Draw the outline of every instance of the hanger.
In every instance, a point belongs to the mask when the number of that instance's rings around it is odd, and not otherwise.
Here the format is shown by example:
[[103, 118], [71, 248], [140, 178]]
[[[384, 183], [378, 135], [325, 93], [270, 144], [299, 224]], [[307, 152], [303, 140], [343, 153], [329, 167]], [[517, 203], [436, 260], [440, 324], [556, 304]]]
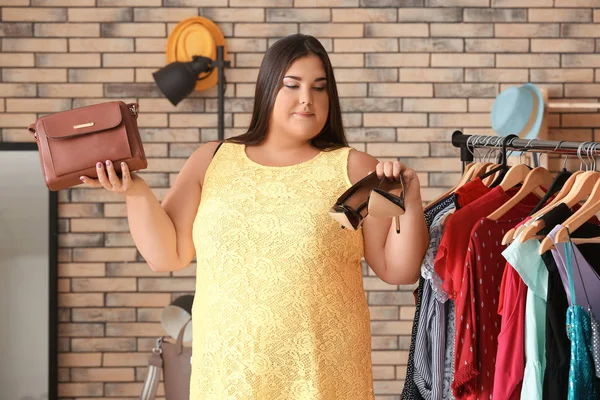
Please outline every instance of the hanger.
[[[531, 170], [524, 164], [519, 164], [509, 170], [501, 185], [505, 191], [515, 186], [523, 181], [523, 185], [515, 195], [498, 209], [488, 216], [488, 219], [495, 221], [499, 219], [530, 194], [534, 192], [534, 190], [542, 186], [547, 188], [552, 182], [553, 178], [549, 171], [542, 167], [537, 167]], [[518, 168], [515, 173], [510, 173], [516, 168]], [[527, 175], [523, 175], [523, 171], [527, 171]], [[506, 187], [502, 185], [506, 183]], [[521, 166], [525, 168], [524, 170]]]
[[[594, 189], [598, 179], [600, 177], [600, 173], [596, 171], [590, 171], [586, 170], [586, 171], [578, 175], [571, 191], [563, 198], [561, 202], [566, 204], [570, 208], [577, 204], [591, 194], [593, 189]], [[554, 246], [552, 241], [549, 237], [545, 237], [542, 241], [539, 251], [540, 255], [553, 248]], [[581, 156], [581, 148], [590, 142], [583, 142], [578, 149], [578, 156], [583, 164], [583, 160]], [[588, 167], [586, 162], [586, 169]]]
[[[540, 218], [558, 205], [565, 196], [570, 192], [573, 187], [578, 175], [585, 171], [579, 170], [574, 172], [567, 180], [560, 191], [558, 192], [556, 196], [537, 212], [531, 216], [532, 223], [527, 225], [522, 225], [522, 235], [520, 235], [520, 242], [524, 242], [531, 239], [538, 239], [537, 233], [545, 227], [545, 222]], [[566, 165], [568, 158], [567, 154], [563, 165], [563, 169], [566, 169]], [[519, 237], [519, 230], [513, 237]], [[557, 149], [560, 145], [560, 142], [557, 147]]]
[[[556, 233], [555, 242], [566, 242], [569, 236], [568, 231], [573, 232], [594, 216], [600, 211], [600, 179], [598, 179], [595, 184], [586, 202], [570, 217], [563, 223], [560, 225], [564, 226]], [[593, 169], [595, 173], [596, 162], [595, 159], [593, 159]], [[599, 144], [593, 143], [594, 153], [595, 151], [595, 147]], [[599, 240], [600, 243], [600, 238], [592, 238]]]

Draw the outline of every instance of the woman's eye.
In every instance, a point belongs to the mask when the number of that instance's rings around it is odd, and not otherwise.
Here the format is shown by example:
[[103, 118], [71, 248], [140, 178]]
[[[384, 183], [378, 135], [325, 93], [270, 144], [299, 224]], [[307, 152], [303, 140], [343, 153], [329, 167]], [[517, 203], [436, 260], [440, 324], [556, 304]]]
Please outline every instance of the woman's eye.
[[285, 87], [292, 89], [298, 88], [298, 86], [296, 85], [285, 85]]
[[326, 87], [314, 87], [314, 89], [318, 91], [322, 91], [326, 89]]

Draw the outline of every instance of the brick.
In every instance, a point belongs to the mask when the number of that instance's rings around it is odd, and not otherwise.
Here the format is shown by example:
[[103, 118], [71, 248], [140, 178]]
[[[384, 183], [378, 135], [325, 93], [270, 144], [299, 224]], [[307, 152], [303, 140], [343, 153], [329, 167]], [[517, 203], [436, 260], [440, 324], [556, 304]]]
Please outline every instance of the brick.
[[145, 114], [138, 119], [138, 126], [146, 128], [150, 127], [155, 128], [163, 127], [167, 127], [168, 123], [167, 114]]
[[[129, 232], [125, 233], [106, 233], [105, 236], [104, 247], [135, 246], [135, 244]], [[166, 174], [161, 174], [161, 179], [160, 181], [161, 185], [157, 185], [152, 179], [148, 179], [147, 176], [140, 175], [151, 187], [155, 187], [159, 186], [166, 187], [168, 183], [168, 180]]]
[[234, 33], [236, 37], [279, 37], [288, 35], [298, 33], [298, 27], [296, 24], [286, 23], [256, 23], [252, 24], [246, 23], [237, 23], [234, 27]]
[[227, 0], [164, 0], [162, 5], [169, 7], [181, 7], [185, 6], [198, 7], [227, 7]]
[[27, 21], [36, 22], [45, 22], [47, 21], [62, 22], [67, 20], [67, 13], [65, 8], [46, 8], [28, 7], [25, 13], [22, 8], [16, 8], [4, 7], [2, 11], [2, 21], [14, 21], [23, 22]]
[[168, 129], [141, 129], [140, 133], [143, 143], [150, 142], [199, 142], [200, 137], [198, 128], [185, 128], [175, 129], [172, 128]]
[[63, 111], [71, 109], [71, 101], [67, 99], [6, 99], [6, 112], [26, 112], [49, 113]]
[[365, 28], [363, 24], [353, 23], [300, 23], [300, 33], [311, 35], [317, 37], [363, 37], [365, 32]]
[[560, 69], [531, 69], [531, 82], [594, 82], [594, 69]]
[[68, 204], [60, 204], [58, 207], [58, 212], [61, 217], [68, 218], [95, 217], [102, 217], [102, 208], [103, 208], [101, 204], [82, 204], [70, 203]]
[[162, 37], [166, 36], [166, 25], [163, 23], [143, 23], [138, 22], [134, 23], [103, 23], [101, 26], [101, 37]]
[[343, 112], [397, 112], [401, 111], [401, 99], [372, 99], [368, 98], [362, 99], [341, 99], [341, 107]]
[[65, 234], [60, 234], [58, 238], [60, 247], [97, 247], [102, 246], [103, 242], [103, 236], [101, 233], [95, 234], [87, 234], [67, 233], [63, 233]]
[[[134, 51], [134, 40], [130, 38], [96, 38], [92, 39], [69, 39], [69, 52], [101, 52], [120, 53], [125, 52], [130, 53]], [[164, 62], [164, 53], [163, 55], [163, 64]], [[123, 57], [123, 55], [118, 55], [119, 57]]]
[[138, 281], [139, 285], [138, 290], [140, 292], [170, 292], [193, 291], [195, 287], [195, 281], [185, 278], [139, 278]]
[[93, 96], [102, 97], [102, 84], [74, 84], [68, 83], [66, 84], [40, 84], [38, 87], [38, 95], [41, 97], [86, 97]]
[[104, 336], [104, 324], [81, 323], [73, 324], [64, 323], [60, 323], [58, 326], [58, 335], [61, 337], [93, 337]]
[[[147, 67], [151, 67], [162, 68], [165, 63], [164, 54], [147, 53], [131, 54], [123, 55], [125, 54], [102, 54], [104, 68], [105, 67], [136, 67], [140, 65], [143, 65]], [[139, 85], [140, 88], [144, 86]]]
[[129, 294], [121, 293], [107, 293], [106, 298], [107, 302], [106, 306], [111, 307], [163, 307], [169, 304], [170, 302], [171, 295], [166, 293], [133, 293]]
[[63, 397], [96, 397], [104, 395], [103, 384], [101, 383], [58, 383], [58, 396], [62, 398]]
[[4, 142], [24, 142], [35, 143], [33, 136], [27, 131], [21, 127], [21, 129], [2, 129], [2, 138]]
[[136, 342], [134, 338], [75, 338], [71, 340], [72, 346], [74, 352], [119, 352], [117, 351], [125, 352], [136, 351]]
[[169, 144], [168, 155], [170, 157], [183, 158], [187, 158], [192, 155], [194, 151], [199, 147], [195, 144], [181, 143]]
[[493, 100], [491, 99], [468, 99], [468, 110], [472, 112], [489, 112], [491, 109], [493, 104]]
[[496, 84], [469, 84], [471, 83], [458, 84], [436, 83], [434, 85], [435, 97], [442, 97], [495, 97], [498, 93], [498, 89]]
[[332, 9], [332, 22], [357, 22], [361, 23], [376, 22], [397, 22], [397, 10], [389, 8], [375, 9], [376, 8], [364, 9], [359, 9], [350, 8], [346, 9]]
[[[68, 7], [72, 6], [83, 7], [94, 7], [96, 4], [95, 0], [31, 0], [31, 6], [54, 7]], [[13, 2], [18, 0], [8, 0], [9, 2]]]
[[592, 10], [588, 9], [575, 9], [577, 8], [569, 9], [532, 9], [534, 8], [528, 10], [529, 16], [529, 22], [574, 22], [578, 23], [587, 22], [592, 22]]
[[134, 78], [134, 73], [133, 69], [117, 68], [113, 69], [109, 68], [91, 69], [86, 69], [78, 68], [68, 70], [68, 78], [69, 82], [133, 82]]
[[[428, 154], [428, 145], [424, 143], [413, 144], [401, 143], [368, 143], [367, 146], [368, 152], [376, 157], [388, 157], [392, 158], [401, 157], [407, 157], [416, 154]], [[388, 305], [392, 305], [395, 303], [389, 303]], [[377, 303], [369, 303], [373, 305]]]
[[489, 0], [425, 0], [426, 6], [431, 7], [455, 7], [459, 6], [464, 7], [489, 7]]
[[104, 300], [103, 295], [99, 293], [95, 294], [79, 294], [67, 293], [59, 295], [58, 300], [58, 307], [96, 307], [104, 305]]
[[29, 6], [30, 4], [30, 0], [0, 0], [0, 6]]
[[71, 190], [72, 201], [77, 202], [85, 203], [112, 202], [123, 202], [123, 195], [115, 192], [110, 192], [103, 189], [91, 189], [75, 188]]
[[57, 343], [58, 341], [58, 344], [57, 349], [59, 353], [69, 352], [71, 351], [70, 340], [72, 339], [68, 338], [58, 338]]
[[108, 232], [125, 232], [129, 230], [129, 227], [126, 219], [104, 218], [80, 218], [71, 220], [71, 232], [97, 232], [101, 233]]
[[[132, 397], [139, 396], [139, 393], [141, 393], [143, 386], [143, 381], [138, 383], [109, 383], [105, 384], [106, 396], [109, 397]], [[162, 384], [160, 385], [157, 392], [157, 396], [164, 396], [164, 392]]]
[[481, 8], [468, 8], [464, 10], [464, 22], [527, 22], [527, 10], [517, 9], [503, 9]]
[[593, 55], [589, 54], [565, 54], [561, 56], [562, 58], [562, 67], [600, 67], [600, 55], [596, 54]]
[[269, 22], [331, 22], [331, 10], [327, 8], [315, 8], [311, 9], [307, 8], [296, 9], [292, 8], [270, 8], [266, 10], [266, 21]]
[[[225, 99], [224, 110], [226, 112], [251, 112], [253, 109], [254, 101], [246, 99]], [[218, 112], [218, 107], [216, 99], [209, 99], [204, 103], [207, 104], [205, 108], [207, 112]]]
[[600, 36], [600, 30], [597, 24], [561, 24], [561, 37], [591, 37], [595, 38]]
[[501, 68], [526, 68], [549, 67], [556, 67], [560, 66], [560, 56], [556, 54], [496, 54], [496, 67]]
[[68, 20], [71, 22], [108, 22], [131, 21], [133, 20], [132, 8], [68, 8]]
[[402, 142], [426, 142], [445, 141], [450, 140], [449, 132], [445, 129], [435, 128], [396, 128], [397, 136], [397, 141]]
[[72, 278], [72, 292], [127, 292], [136, 291], [137, 287], [136, 280], [133, 278]]
[[600, 7], [600, 0], [555, 0], [555, 7], [565, 7], [569, 8], [582, 7]]
[[534, 37], [556, 37], [560, 36], [559, 24], [527, 24], [520, 23], [516, 24], [495, 24], [495, 37], [523, 37], [527, 38]]
[[[404, 160], [405, 164], [410, 168], [420, 171], [426, 172], [457, 171], [461, 171], [460, 159], [456, 157], [448, 158], [437, 157], [431, 158], [421, 157], [423, 158], [408, 158]], [[402, 304], [407, 305], [414, 304], [414, 298], [411, 304], [409, 296], [408, 301]], [[450, 138], [450, 132], [446, 133]]]
[[257, 79], [258, 75], [258, 68], [243, 68], [238, 69], [228, 70], [228, 82], [248, 82], [255, 83]]
[[34, 55], [30, 53], [0, 53], [0, 67], [33, 67], [35, 64]]
[[467, 103], [466, 99], [405, 99], [403, 101], [403, 111], [406, 112], [467, 112]]
[[424, 0], [360, 0], [360, 6], [365, 8], [372, 7], [416, 7], [424, 5]]
[[30, 68], [5, 68], [2, 72], [3, 81], [8, 82], [66, 82], [66, 69], [48, 69], [38, 68], [34, 69]]
[[402, 37], [425, 37], [429, 36], [429, 30], [427, 24], [395, 23], [374, 23], [365, 25], [365, 37], [391, 37], [395, 38]]
[[600, 117], [596, 113], [592, 114], [586, 113], [572, 113], [562, 115], [562, 127], [597, 127], [600, 121]]
[[595, 44], [593, 39], [531, 39], [531, 52], [561, 53], [594, 52]]
[[105, 265], [102, 263], [62, 263], [58, 265], [58, 277], [80, 277], [105, 276]]
[[494, 54], [476, 54], [454, 53], [449, 53], [437, 54], [433, 53], [431, 56], [431, 66], [434, 67], [494, 67]]
[[494, 36], [494, 26], [491, 24], [483, 24], [471, 23], [467, 24], [455, 23], [451, 24], [439, 23], [431, 23], [430, 28], [432, 37], [490, 37]]
[[336, 71], [336, 81], [339, 82], [395, 82], [398, 78], [398, 72], [396, 69], [386, 68], [369, 69], [357, 68], [347, 68]]
[[163, 310], [159, 308], [148, 308], [146, 309], [138, 309], [137, 312], [137, 318], [138, 322], [160, 322], [162, 313]]
[[400, 71], [400, 82], [459, 82], [463, 81], [463, 69], [451, 69], [429, 68], [402, 68]]
[[[303, 7], [359, 7], [359, 0], [294, 0], [293, 6], [298, 8]], [[263, 2], [267, 0], [259, 0], [259, 2]], [[233, 1], [243, 1], [241, 0], [230, 0]]]
[[375, 381], [383, 380], [387, 380], [394, 379], [395, 375], [394, 376], [395, 372], [394, 367], [390, 366], [374, 366], [373, 369], [373, 377]]
[[413, 39], [411, 38], [405, 39], [400, 38], [400, 50], [403, 52], [434, 52], [438, 53], [445, 52], [463, 52], [463, 39], [440, 39], [436, 38], [418, 39]]
[[388, 54], [366, 54], [366, 67], [420, 67], [429, 66], [429, 53], [412, 53], [408, 54], [396, 53], [390, 53]]
[[388, 394], [392, 395], [397, 394], [402, 392], [404, 385], [404, 381], [397, 380], [395, 381], [386, 381], [374, 382], [373, 386], [374, 392], [379, 398], [379, 395], [383, 395]]
[[55, 54], [51, 53], [45, 54], [35, 54], [35, 61], [36, 67], [68, 67], [72, 68], [79, 67], [99, 67], [101, 66], [99, 54], [86, 53], [72, 54]]
[[166, 48], [167, 44], [167, 38], [135, 38], [135, 46], [136, 52], [140, 53], [145, 52], [157, 52], [161, 50]]
[[413, 23], [418, 22], [458, 22], [462, 21], [462, 8], [440, 8], [436, 9], [428, 8], [403, 8], [398, 10], [398, 22], [409, 22]]
[[117, 261], [136, 261], [136, 248], [89, 248], [85, 249], [79, 248], [73, 249], [73, 261], [77, 261], [96, 262], [100, 261], [104, 262]]
[[522, 7], [522, 8], [543, 7], [552, 7], [554, 0], [525, 0], [527, 1], [519, 0], [492, 0], [492, 7], [513, 7], [517, 8]]
[[429, 114], [429, 126], [436, 127], [447, 127], [451, 128], [458, 127], [484, 127], [489, 125], [489, 113], [447, 113], [433, 114]]
[[[265, 11], [261, 8], [201, 8], [201, 15], [216, 22], [265, 22]], [[253, 4], [251, 3], [247, 5]]]
[[334, 39], [334, 49], [336, 53], [355, 53], [378, 52], [398, 52], [398, 39], [390, 39], [380, 38], [376, 39], [366, 38], [360, 38], [358, 39]]
[[124, 203], [116, 203], [118, 204], [112, 203], [106, 203], [104, 206], [104, 216], [107, 217], [127, 217], [127, 215], [126, 208]]
[[149, 357], [147, 353], [117, 353], [107, 352], [102, 355], [103, 359], [101, 364], [105, 367], [120, 367], [131, 366], [135, 367], [140, 366], [147, 366]]
[[5, 113], [0, 115], [0, 127], [5, 128], [9, 128], [11, 127], [24, 129], [24, 126], [28, 123], [24, 121], [31, 121], [32, 124], [36, 119], [36, 114], [16, 113]]
[[372, 350], [398, 350], [398, 345], [397, 336], [372, 336], [371, 341], [371, 346]]
[[395, 130], [392, 128], [345, 128], [345, 134], [348, 140], [348, 141], [357, 142], [363, 141], [372, 142], [380, 141], [387, 142], [394, 141], [395, 137]]
[[466, 52], [486, 52], [509, 53], [524, 53], [529, 52], [529, 39], [465, 39], [466, 47]]
[[228, 50], [230, 52], [265, 52], [267, 49], [267, 43], [266, 39], [256, 38], [252, 38], [248, 39], [244, 38], [232, 38], [227, 40]]
[[394, 306], [373, 306], [369, 307], [371, 318], [371, 320], [397, 320], [399, 316], [399, 311], [398, 307]]
[[67, 39], [32, 38], [25, 39], [7, 38], [2, 38], [2, 52], [31, 52], [35, 53], [40, 52], [44, 53], [53, 52], [58, 52], [62, 53], [67, 52]]
[[162, 335], [165, 333], [159, 323], [112, 323], [110, 322], [106, 324], [106, 335], [108, 336], [131, 337], [129, 336], [138, 337], [157, 337]]
[[70, 283], [69, 279], [58, 279], [57, 284], [57, 292], [60, 293], [66, 293], [71, 291], [70, 287]]
[[126, 382], [134, 380], [134, 368], [73, 368], [71, 371], [71, 378], [72, 382]]
[[502, 69], [498, 68], [494, 69], [465, 69], [465, 82], [526, 82], [528, 79], [528, 70], [524, 69]]
[[8, 22], [10, 23], [0, 23], [0, 37], [29, 37], [33, 36], [33, 24], [29, 23], [14, 23]]
[[97, 367], [101, 366], [102, 358], [102, 353], [59, 353], [57, 357], [58, 357], [58, 365], [61, 367]]
[[144, 6], [153, 7], [158, 7], [162, 6], [162, 0], [97, 0], [97, 7], [116, 7], [135, 6], [140, 7]]
[[36, 23], [34, 28], [35, 30], [35, 36], [42, 37], [100, 37], [100, 28], [99, 24], [83, 23]]

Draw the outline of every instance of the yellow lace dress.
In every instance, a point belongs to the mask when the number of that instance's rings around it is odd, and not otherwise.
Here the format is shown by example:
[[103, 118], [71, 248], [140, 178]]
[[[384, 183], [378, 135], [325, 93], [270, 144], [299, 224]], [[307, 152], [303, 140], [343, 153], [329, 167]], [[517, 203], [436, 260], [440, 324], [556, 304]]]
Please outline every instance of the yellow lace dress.
[[347, 170], [349, 147], [321, 153], [310, 160], [293, 166], [275, 167], [258, 164], [247, 157], [244, 145], [225, 142], [218, 151], [206, 171], [201, 201], [193, 227], [197, 261], [196, 290], [193, 308], [193, 346], [190, 400], [373, 400], [369, 311], [362, 282], [361, 259], [363, 255], [362, 232], [343, 229], [328, 215], [328, 210], [350, 185]]

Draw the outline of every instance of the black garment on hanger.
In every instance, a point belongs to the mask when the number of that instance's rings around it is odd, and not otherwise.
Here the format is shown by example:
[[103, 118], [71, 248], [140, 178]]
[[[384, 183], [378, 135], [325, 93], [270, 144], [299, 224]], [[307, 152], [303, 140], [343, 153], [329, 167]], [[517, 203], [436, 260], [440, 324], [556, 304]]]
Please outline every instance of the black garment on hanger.
[[531, 215], [536, 213], [547, 203], [551, 196], [555, 194], [560, 191], [568, 179], [572, 174], [572, 173], [565, 169], [562, 169], [556, 176], [548, 189], [546, 193], [530, 214]]
[[[543, 383], [543, 400], [563, 400], [567, 399], [571, 343], [567, 336], [566, 329], [566, 316], [568, 305], [568, 301], [557, 266], [551, 251], [547, 251], [541, 256], [548, 270], [548, 287], [546, 307], [546, 366]], [[545, 228], [540, 231], [540, 235], [546, 235], [557, 225], [569, 218], [574, 213], [563, 203], [561, 203], [541, 218], [545, 224]], [[600, 245], [596, 244], [576, 245], [584, 257], [596, 271], [600, 272]], [[587, 222], [571, 234], [573, 238], [587, 238], [600, 236], [600, 226]]]

